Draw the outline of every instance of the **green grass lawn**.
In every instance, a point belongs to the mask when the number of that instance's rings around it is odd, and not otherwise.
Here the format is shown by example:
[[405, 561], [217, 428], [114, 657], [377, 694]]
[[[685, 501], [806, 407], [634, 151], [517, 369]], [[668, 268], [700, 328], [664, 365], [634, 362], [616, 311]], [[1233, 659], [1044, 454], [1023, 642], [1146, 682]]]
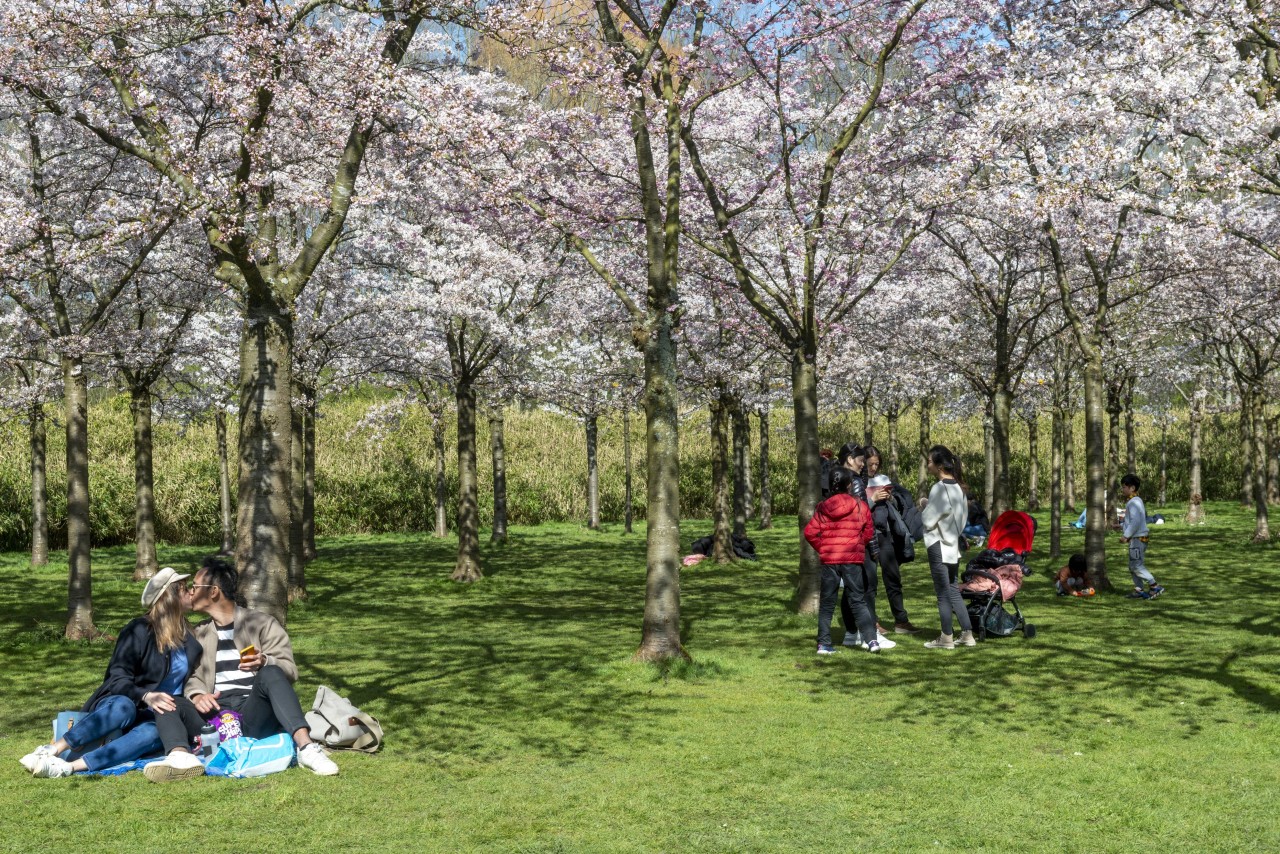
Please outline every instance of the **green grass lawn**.
[[[1280, 547], [1246, 545], [1252, 518], [1225, 503], [1210, 507], [1210, 524], [1190, 530], [1176, 521], [1154, 528], [1148, 563], [1169, 592], [1154, 602], [1128, 600], [1124, 552], [1116, 541], [1109, 567], [1118, 592], [1086, 600], [1054, 596], [1046, 557], [1038, 553], [1019, 602], [1040, 633], [1029, 642], [1019, 635], [952, 652], [924, 650], [923, 634], [877, 656], [847, 650], [827, 660], [814, 657], [814, 621], [788, 614], [796, 553], [794, 519], [754, 535], [762, 561], [686, 569], [682, 584], [683, 637], [694, 661], [666, 672], [627, 660], [638, 644], [643, 592], [643, 536], [562, 525], [514, 529], [510, 546], [485, 551], [487, 579], [466, 588], [448, 581], [454, 543], [413, 536], [351, 537], [324, 541], [308, 573], [311, 598], [289, 614], [305, 707], [321, 683], [337, 689], [383, 721], [387, 744], [377, 756], [338, 754], [341, 776], [324, 780], [299, 769], [249, 782], [210, 778], [162, 787], [134, 773], [123, 778], [31, 779], [16, 760], [47, 736], [54, 711], [78, 707], [101, 680], [110, 645], [66, 643], [58, 637], [65, 604], [65, 566], [31, 572], [22, 554], [0, 555], [0, 850], [199, 851], [818, 851], [1280, 851], [1280, 626]], [[140, 610], [129, 548], [95, 551], [95, 604], [98, 627], [115, 632]], [[937, 629], [925, 564], [904, 567], [913, 621]], [[200, 549], [167, 548], [161, 561], [181, 565], [199, 560]], [[687, 522], [684, 541], [706, 532], [707, 523]], [[1079, 548], [1082, 534], [1066, 533], [1066, 549]]]

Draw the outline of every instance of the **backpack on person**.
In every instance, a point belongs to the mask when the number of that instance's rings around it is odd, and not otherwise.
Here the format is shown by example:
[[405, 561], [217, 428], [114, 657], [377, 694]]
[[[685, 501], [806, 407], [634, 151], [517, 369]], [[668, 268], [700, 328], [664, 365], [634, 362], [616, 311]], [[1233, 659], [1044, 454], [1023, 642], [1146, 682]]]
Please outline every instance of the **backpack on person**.
[[889, 501], [884, 503], [888, 514], [890, 538], [892, 542], [896, 558], [899, 565], [913, 561], [915, 556], [915, 544], [908, 527], [897, 507], [895, 501]]
[[922, 513], [920, 509], [915, 503], [908, 492], [900, 486], [895, 485], [892, 494], [896, 508], [906, 527], [912, 540], [918, 542], [924, 540], [924, 527]]

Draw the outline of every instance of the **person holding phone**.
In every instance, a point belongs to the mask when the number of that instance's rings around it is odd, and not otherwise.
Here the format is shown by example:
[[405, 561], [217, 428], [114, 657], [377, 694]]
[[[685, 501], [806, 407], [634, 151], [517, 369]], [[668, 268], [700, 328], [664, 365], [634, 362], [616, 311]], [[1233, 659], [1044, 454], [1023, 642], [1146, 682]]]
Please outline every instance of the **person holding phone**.
[[243, 607], [238, 590], [238, 572], [224, 558], [206, 557], [192, 584], [191, 609], [211, 618], [193, 628], [205, 654], [187, 682], [187, 696], [202, 715], [208, 717], [227, 707], [240, 713], [242, 734], [256, 739], [282, 732], [290, 733], [298, 750], [298, 764], [322, 776], [336, 775], [340, 770], [319, 744], [313, 742], [293, 684], [298, 675], [288, 634], [280, 623], [268, 614]]

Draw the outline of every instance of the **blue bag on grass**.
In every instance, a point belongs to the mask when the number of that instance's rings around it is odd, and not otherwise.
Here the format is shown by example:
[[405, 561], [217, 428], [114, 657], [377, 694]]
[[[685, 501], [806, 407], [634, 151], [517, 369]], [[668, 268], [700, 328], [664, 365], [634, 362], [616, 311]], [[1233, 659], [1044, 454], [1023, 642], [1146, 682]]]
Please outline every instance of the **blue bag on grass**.
[[254, 739], [244, 736], [220, 743], [218, 750], [206, 764], [206, 775], [242, 778], [262, 776], [287, 769], [296, 763], [295, 747], [291, 735], [280, 733], [261, 739]]

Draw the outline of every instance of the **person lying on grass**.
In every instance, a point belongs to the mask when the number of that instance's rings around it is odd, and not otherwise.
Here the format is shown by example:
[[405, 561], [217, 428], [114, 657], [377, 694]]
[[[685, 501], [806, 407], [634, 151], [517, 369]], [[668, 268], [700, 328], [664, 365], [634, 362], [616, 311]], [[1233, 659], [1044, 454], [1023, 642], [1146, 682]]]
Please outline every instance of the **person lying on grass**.
[[280, 623], [268, 614], [240, 606], [237, 570], [223, 558], [207, 557], [194, 580], [191, 608], [210, 618], [195, 627], [194, 633], [205, 654], [187, 682], [186, 695], [201, 714], [207, 718], [224, 709], [232, 709], [240, 715], [243, 735], [258, 739], [283, 732], [290, 733], [298, 750], [298, 763], [322, 777], [339, 774], [339, 768], [317, 743], [313, 742], [293, 684], [298, 675], [288, 634]]
[[[186, 749], [191, 737], [177, 711], [180, 704], [191, 705], [182, 694], [189, 672], [200, 665], [204, 651], [187, 626], [186, 614], [190, 611], [190, 590], [181, 584], [187, 577], [166, 566], [148, 581], [140, 600], [148, 612], [126, 625], [119, 635], [103, 682], [81, 709], [87, 714], [58, 739], [21, 758], [20, 762], [37, 778], [63, 778], [79, 771], [95, 771], [161, 752], [173, 751], [171, 773], [186, 776], [203, 774], [203, 765]], [[117, 730], [124, 734], [97, 747], [91, 746]], [[67, 757], [86, 747], [92, 747], [74, 760]], [[163, 733], [157, 726], [160, 720], [166, 721]]]

